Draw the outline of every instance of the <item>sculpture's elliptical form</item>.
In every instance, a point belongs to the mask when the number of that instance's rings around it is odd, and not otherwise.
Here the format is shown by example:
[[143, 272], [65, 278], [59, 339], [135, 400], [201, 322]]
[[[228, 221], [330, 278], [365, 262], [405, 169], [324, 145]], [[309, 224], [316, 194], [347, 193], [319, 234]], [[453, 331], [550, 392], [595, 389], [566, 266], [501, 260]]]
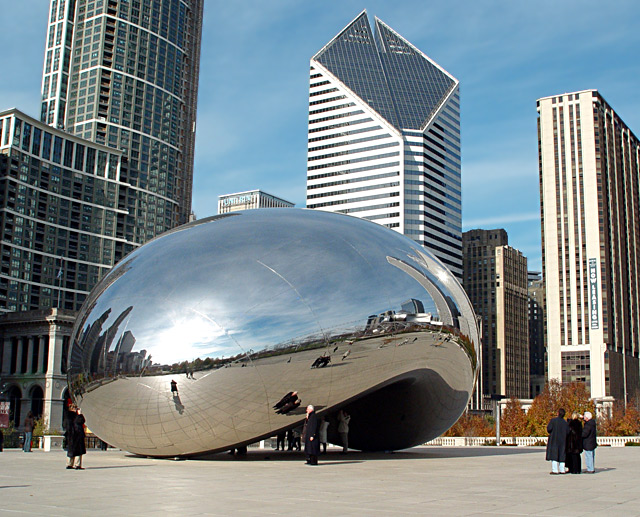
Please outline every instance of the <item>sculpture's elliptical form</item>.
[[[108, 443], [137, 454], [155, 456], [192, 455], [250, 443], [303, 423], [305, 404], [312, 404], [331, 421], [340, 407], [351, 414], [349, 446], [367, 450], [389, 450], [410, 447], [436, 437], [448, 429], [465, 409], [475, 381], [479, 338], [473, 310], [459, 283], [437, 259], [406, 237], [374, 223], [342, 215], [301, 209], [268, 209], [239, 212], [195, 222], [160, 236], [127, 256], [94, 289], [78, 316], [70, 350], [68, 375], [71, 393], [86, 417], [89, 428]], [[338, 441], [335, 423], [329, 427], [329, 441]], [[274, 406], [292, 391], [291, 402]]]

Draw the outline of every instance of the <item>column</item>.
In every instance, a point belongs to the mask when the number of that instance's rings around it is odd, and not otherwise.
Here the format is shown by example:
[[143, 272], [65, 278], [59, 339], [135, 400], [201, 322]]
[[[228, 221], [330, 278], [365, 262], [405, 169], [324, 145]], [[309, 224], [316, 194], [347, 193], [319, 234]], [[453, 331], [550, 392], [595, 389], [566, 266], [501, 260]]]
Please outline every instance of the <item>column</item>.
[[23, 344], [22, 337], [18, 337], [17, 339], [16, 360], [16, 372], [14, 372], [18, 374], [21, 373], [25, 373], [23, 372], [22, 371], [22, 358]]
[[48, 375], [61, 375], [61, 365], [63, 342], [63, 337], [62, 333], [57, 333], [55, 325], [51, 325], [49, 333], [49, 348], [47, 372]]
[[48, 361], [46, 354], [47, 350], [46, 343], [46, 336], [38, 336], [39, 355], [38, 358], [38, 373], [46, 373], [46, 368]]
[[34, 340], [34, 336], [29, 336], [28, 338], [27, 351], [27, 363], [26, 372], [23, 373], [31, 374], [32, 373], [33, 365], [33, 360]]
[[6, 337], [4, 340], [3, 354], [2, 363], [2, 374], [9, 374], [11, 365], [11, 355], [13, 343], [11, 337]]

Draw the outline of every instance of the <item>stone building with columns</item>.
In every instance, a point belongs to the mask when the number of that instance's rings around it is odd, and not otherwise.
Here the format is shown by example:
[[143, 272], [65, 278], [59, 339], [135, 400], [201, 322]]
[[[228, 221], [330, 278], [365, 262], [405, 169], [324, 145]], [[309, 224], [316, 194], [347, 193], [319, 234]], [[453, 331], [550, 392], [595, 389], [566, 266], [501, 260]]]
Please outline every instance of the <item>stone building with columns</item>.
[[0, 315], [0, 399], [11, 402], [9, 419], [21, 430], [27, 412], [31, 410], [36, 418], [44, 417], [46, 428], [61, 430], [66, 400], [68, 396], [66, 376], [66, 359], [76, 315], [75, 311], [54, 308], [27, 312], [5, 313]]

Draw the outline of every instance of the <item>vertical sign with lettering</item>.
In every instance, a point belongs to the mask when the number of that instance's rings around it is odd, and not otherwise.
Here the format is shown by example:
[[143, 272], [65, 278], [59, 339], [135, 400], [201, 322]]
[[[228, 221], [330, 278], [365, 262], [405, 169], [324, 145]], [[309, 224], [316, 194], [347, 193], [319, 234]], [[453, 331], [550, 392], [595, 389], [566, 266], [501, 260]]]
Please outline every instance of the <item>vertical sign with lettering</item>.
[[10, 402], [6, 401], [0, 401], [0, 428], [5, 428], [9, 427], [9, 418], [10, 406]]
[[589, 261], [589, 279], [590, 313], [590, 329], [599, 329], [599, 319], [598, 296], [598, 274], [597, 259], [591, 258]]

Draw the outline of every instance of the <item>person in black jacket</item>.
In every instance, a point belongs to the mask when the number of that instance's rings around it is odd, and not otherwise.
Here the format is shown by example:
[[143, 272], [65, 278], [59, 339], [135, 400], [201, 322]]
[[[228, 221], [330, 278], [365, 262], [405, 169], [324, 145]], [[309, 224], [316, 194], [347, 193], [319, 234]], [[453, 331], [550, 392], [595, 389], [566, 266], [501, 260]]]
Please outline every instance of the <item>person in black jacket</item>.
[[566, 445], [567, 437], [569, 430], [569, 426], [567, 422], [564, 418], [565, 414], [565, 410], [561, 408], [558, 412], [558, 416], [550, 420], [547, 429], [549, 435], [546, 452], [546, 460], [552, 462], [552, 471], [549, 473], [553, 475], [561, 474], [565, 474]]
[[83, 470], [82, 463], [82, 456], [86, 454], [85, 437], [85, 428], [84, 430], [85, 419], [79, 408], [75, 416], [71, 415], [69, 427], [66, 432], [67, 436], [67, 469]]
[[595, 450], [597, 446], [597, 432], [596, 423], [593, 419], [593, 415], [589, 412], [585, 412], [584, 415], [585, 424], [582, 433], [582, 443], [585, 454], [585, 460], [587, 469], [587, 473], [591, 474], [595, 473]]
[[304, 444], [304, 448], [307, 459], [306, 463], [310, 465], [318, 465], [318, 456], [320, 453], [319, 430], [318, 420], [313, 405], [308, 405], [306, 411], [306, 418], [303, 430]]
[[581, 474], [581, 454], [583, 450], [582, 443], [582, 432], [583, 428], [578, 413], [574, 412], [570, 421], [569, 422], [569, 434], [567, 438], [566, 461], [566, 466], [571, 474]]

